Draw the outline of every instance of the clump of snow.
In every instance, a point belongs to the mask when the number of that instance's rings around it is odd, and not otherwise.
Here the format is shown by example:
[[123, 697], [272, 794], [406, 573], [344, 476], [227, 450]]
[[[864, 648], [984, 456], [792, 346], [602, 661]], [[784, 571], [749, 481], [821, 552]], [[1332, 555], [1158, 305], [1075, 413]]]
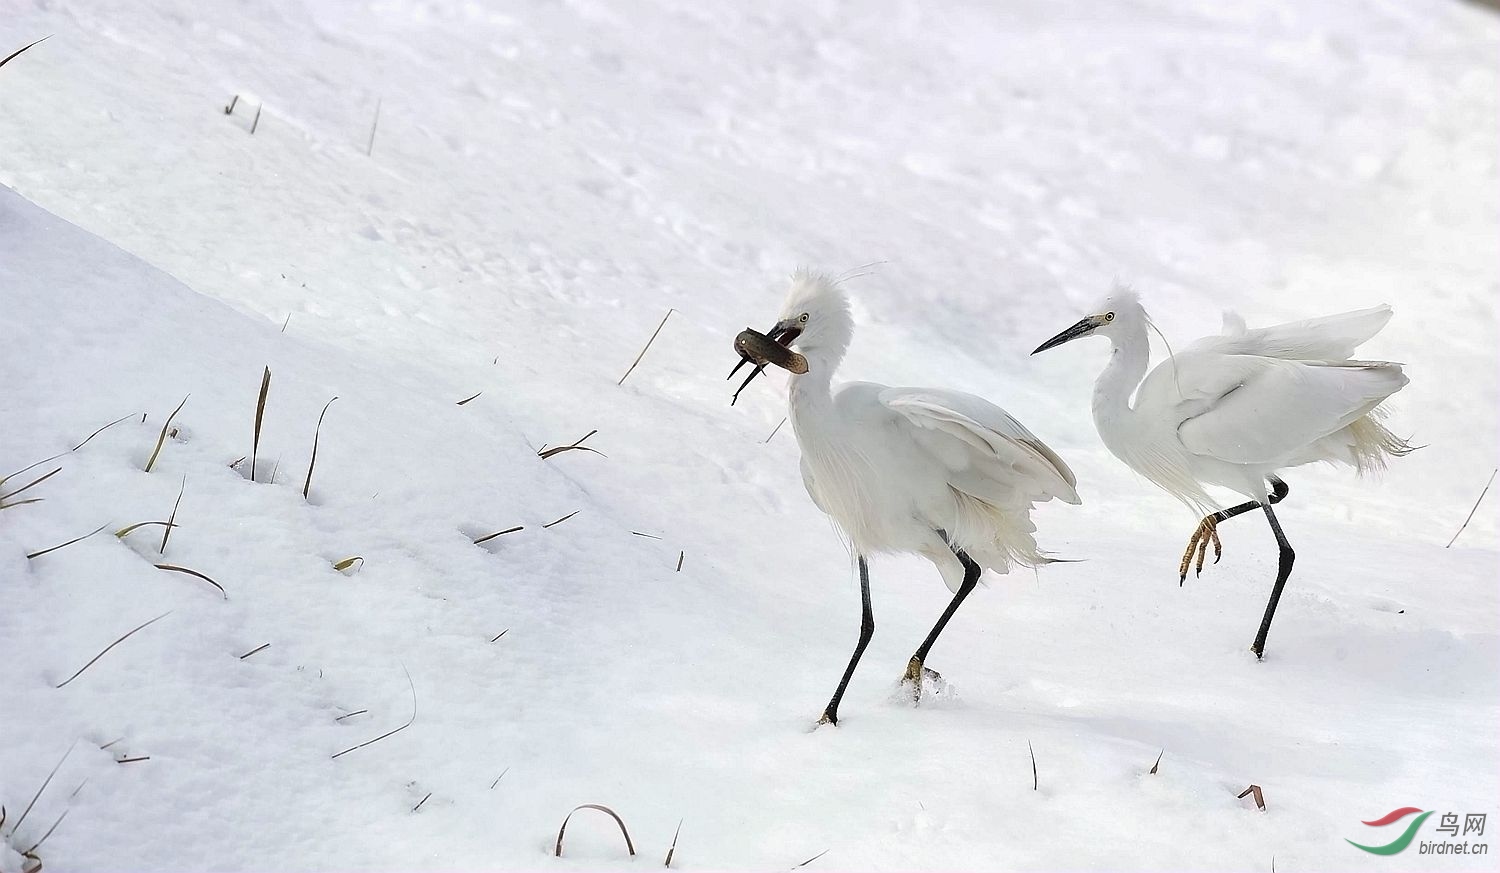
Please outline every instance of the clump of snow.
[[[61, 467], [0, 518], [0, 871], [68, 811], [40, 852], [48, 869], [624, 868], [623, 842], [607, 816], [575, 817], [561, 862], [550, 858], [558, 824], [578, 803], [603, 802], [623, 816], [645, 864], [658, 863], [682, 820], [674, 868], [787, 868], [827, 850], [809, 869], [1018, 868], [1367, 869], [1365, 821], [1398, 807], [1497, 813], [1497, 523], [1491, 502], [1451, 549], [1443, 549], [1496, 463], [1498, 21], [1459, 2], [1096, 6], [1031, 2], [941, 11], [907, 2], [873, 15], [797, 4], [274, 4], [104, 3], [18, 7], [0, 21], [3, 46], [57, 34], [0, 72], [0, 476], [61, 452], [8, 487]], [[845, 375], [978, 392], [1011, 410], [1072, 465], [1085, 505], [1039, 511], [1039, 543], [1082, 562], [988, 579], [932, 650], [950, 692], [913, 709], [890, 692], [948, 595], [929, 564], [903, 557], [872, 562], [877, 632], [833, 729], [810, 730], [854, 644], [860, 609], [847, 555], [802, 490], [780, 393], [765, 379], [729, 408], [730, 339], [770, 320], [795, 265], [839, 270], [879, 260], [850, 284], [858, 327]], [[1134, 286], [1174, 342], [1215, 330], [1226, 306], [1255, 325], [1390, 302], [1396, 318], [1364, 351], [1408, 366], [1390, 425], [1426, 446], [1374, 483], [1331, 469], [1294, 470], [1280, 515], [1299, 556], [1262, 664], [1247, 652], [1275, 570], [1275, 544], [1258, 518], [1226, 524], [1224, 561], [1178, 588], [1175, 565], [1195, 520], [1109, 457], [1092, 429], [1086, 400], [1102, 349], [1026, 357], [1118, 279]], [[253, 483], [246, 474], [262, 368], [273, 371]], [[300, 495], [319, 413], [331, 397], [309, 499]], [[678, 310], [624, 386], [615, 384], [670, 307]], [[154, 468], [143, 470], [167, 415], [187, 397]], [[18, 815], [69, 747], [72, 751], [17, 832]], [[61, 688], [56, 687], [122, 634], [162, 613]], [[1235, 796], [1252, 782], [1265, 789], [1266, 813]], [[597, 429], [582, 451], [536, 455]], [[33, 560], [25, 557], [103, 526], [101, 533]], [[1489, 858], [1453, 856], [1443, 866], [1482, 869]], [[1426, 867], [1414, 848], [1391, 862]]]

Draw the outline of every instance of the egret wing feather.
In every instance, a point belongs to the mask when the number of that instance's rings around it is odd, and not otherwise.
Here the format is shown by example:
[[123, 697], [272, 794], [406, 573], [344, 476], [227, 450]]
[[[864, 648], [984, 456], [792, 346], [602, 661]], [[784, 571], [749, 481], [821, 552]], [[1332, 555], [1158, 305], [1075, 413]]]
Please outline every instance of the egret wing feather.
[[1004, 410], [972, 395], [937, 389], [888, 388], [879, 393], [879, 400], [912, 428], [912, 435], [951, 471], [950, 484], [972, 496], [1010, 506], [1019, 497], [1029, 503], [1055, 499], [1074, 504], [1080, 503], [1074, 474], [1056, 453]]
[[1389, 304], [1377, 307], [1247, 330], [1243, 320], [1233, 313], [1226, 313], [1224, 330], [1221, 335], [1206, 337], [1190, 345], [1184, 352], [1216, 352], [1222, 354], [1256, 355], [1289, 360], [1310, 361], [1339, 361], [1349, 359], [1357, 348], [1377, 334], [1391, 319], [1393, 311]]
[[1199, 408], [1182, 410], [1189, 413], [1177, 428], [1183, 445], [1192, 453], [1244, 464], [1280, 464], [1286, 462], [1309, 444], [1342, 429], [1367, 414], [1408, 382], [1398, 363], [1354, 361], [1302, 361], [1247, 355], [1224, 355], [1217, 358], [1194, 357], [1195, 367], [1181, 367], [1179, 373], [1186, 394], [1189, 385], [1195, 393], [1188, 403]]

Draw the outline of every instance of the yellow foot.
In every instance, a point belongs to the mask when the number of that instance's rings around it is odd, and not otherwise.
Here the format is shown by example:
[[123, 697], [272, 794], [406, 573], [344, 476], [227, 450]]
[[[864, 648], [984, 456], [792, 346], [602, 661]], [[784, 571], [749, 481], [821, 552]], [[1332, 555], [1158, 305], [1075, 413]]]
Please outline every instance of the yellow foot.
[[908, 691], [914, 704], [920, 703], [924, 683], [934, 684], [943, 682], [940, 674], [924, 666], [921, 660], [914, 656], [910, 661], [900, 684]]
[[1201, 576], [1208, 548], [1211, 544], [1215, 553], [1214, 563], [1218, 563], [1222, 553], [1222, 545], [1217, 532], [1217, 523], [1213, 514], [1204, 517], [1192, 536], [1180, 563], [1180, 585], [1185, 581], [1189, 565], [1193, 563], [1196, 553], [1195, 576]]

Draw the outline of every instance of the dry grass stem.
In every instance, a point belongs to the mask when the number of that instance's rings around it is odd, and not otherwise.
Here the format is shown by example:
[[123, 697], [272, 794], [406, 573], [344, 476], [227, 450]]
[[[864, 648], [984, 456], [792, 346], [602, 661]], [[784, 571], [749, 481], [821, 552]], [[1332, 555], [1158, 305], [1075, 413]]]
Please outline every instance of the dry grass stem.
[[665, 858], [664, 866], [669, 868], [673, 859], [683, 821], [681, 818], [677, 827], [674, 833], [673, 839]]
[[465, 405], [478, 397], [484, 392], [480, 391], [471, 396], [459, 401], [457, 401], [456, 405]]
[[670, 308], [641, 351], [624, 374], [616, 384], [621, 386], [625, 380], [633, 371], [640, 362], [665, 325], [668, 319], [675, 310]]
[[38, 502], [43, 498], [30, 498], [26, 500], [6, 502], [11, 498], [22, 493], [61, 472], [62, 468], [60, 467], [14, 490], [4, 494], [0, 494], [0, 509]]
[[26, 555], [28, 560], [37, 558], [49, 553], [66, 547], [88, 538], [106, 529], [109, 525], [105, 524], [88, 533], [65, 542], [39, 551], [30, 553]]
[[94, 438], [107, 429], [135, 415], [132, 413], [121, 417], [101, 427], [90, 435], [84, 440], [69, 450], [76, 452]]
[[831, 849], [825, 849], [825, 850], [797, 865], [791, 869], [796, 869], [807, 866], [827, 854]]
[[7, 63], [35, 45], [50, 38], [51, 34], [47, 35], [13, 52], [0, 61], [0, 67], [2, 67]]
[[172, 421], [187, 401], [189, 395], [187, 395], [168, 417], [163, 425], [154, 449], [149, 458], [144, 468], [145, 472], [150, 472], [167, 438], [169, 429]]
[[149, 526], [160, 525], [168, 527], [175, 527], [175, 523], [164, 521], [144, 521], [129, 525], [116, 531], [114, 535], [118, 538], [123, 539], [131, 533], [140, 528]]
[[549, 523], [542, 525], [544, 529], [557, 525], [571, 518], [580, 512], [582, 510], [576, 510], [568, 514]]
[[494, 532], [483, 536], [473, 540], [474, 544], [478, 545], [500, 536], [507, 534], [524, 530], [524, 526], [517, 526]]
[[271, 379], [271, 373], [267, 365], [264, 370], [258, 397], [254, 422], [250, 478], [252, 482], [256, 481], [256, 466], [259, 442], [261, 434], [264, 411]]
[[312, 476], [316, 461], [318, 448], [321, 425], [330, 405], [339, 398], [335, 395], [325, 405], [320, 413], [316, 426], [310, 461], [302, 492], [304, 499], [308, 498]]
[[227, 600], [227, 593], [221, 585], [208, 576], [198, 571], [188, 568], [176, 565], [161, 563], [152, 565], [158, 569], [186, 574], [193, 576], [207, 582], [214, 587], [219, 590], [224, 599]]
[[568, 445], [549, 448], [544, 445], [538, 452], [539, 457], [546, 459], [563, 452], [575, 450], [582, 450], [592, 452], [601, 456], [608, 457], [602, 453], [590, 447], [582, 445], [587, 439], [598, 432], [595, 428], [573, 443]]
[[268, 641], [255, 648], [237, 657], [240, 660], [244, 660], [257, 653], [267, 648], [271, 645]]
[[163, 535], [159, 550], [159, 554], [164, 554], [168, 541], [171, 532], [175, 526], [175, 516], [180, 504], [185, 488], [186, 473], [184, 474], [178, 495], [163, 531]]
[[624, 823], [620, 816], [611, 809], [603, 805], [587, 803], [574, 808], [565, 818], [559, 830], [555, 846], [555, 857], [560, 857], [562, 852], [565, 830], [573, 814], [584, 809], [590, 809], [602, 812], [614, 819], [624, 837], [629, 855], [633, 857], [636, 853], [631, 839]]
[[1492, 473], [1467, 517], [1459, 529], [1444, 548], [1450, 548], [1472, 519], [1478, 507], [1487, 493], [1495, 478], [1496, 474], [1500, 469], [1492, 470]]
[[97, 654], [67, 679], [55, 687], [60, 688], [65, 687], [116, 646], [139, 631], [170, 615], [170, 611], [147, 621], [129, 631], [110, 644]]
[[[31, 800], [25, 808], [11, 830], [11, 835], [15, 834], [28, 815], [70, 754], [76, 744], [76, 740], [66, 751], [49, 773]], [[0, 823], [3, 823], [3, 816], [0, 816]]]
[[414, 686], [409, 673], [403, 665], [403, 669], [406, 673], [411, 692], [412, 704], [412, 713], [409, 719], [402, 725], [392, 730], [382, 734], [372, 739], [356, 745], [334, 754], [330, 758], [335, 759], [351, 752], [367, 746], [400, 732], [413, 724], [417, 716], [417, 698]]

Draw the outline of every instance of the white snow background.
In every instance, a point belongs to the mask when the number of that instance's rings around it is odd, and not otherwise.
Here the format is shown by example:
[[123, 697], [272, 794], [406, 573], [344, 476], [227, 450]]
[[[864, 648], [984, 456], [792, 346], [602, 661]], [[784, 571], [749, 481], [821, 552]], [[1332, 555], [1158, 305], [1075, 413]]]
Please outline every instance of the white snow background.
[[[807, 869], [1494, 869], [1491, 857], [1368, 856], [1344, 841], [1384, 842], [1361, 822], [1400, 806], [1500, 816], [1496, 493], [1445, 550], [1496, 462], [1500, 270], [1500, 18], [1454, 0], [924, 3], [325, 0], [0, 0], [0, 53], [53, 34], [0, 72], [0, 476], [63, 451], [2, 489], [61, 467], [0, 517], [0, 871], [67, 814], [38, 852], [48, 870], [638, 869], [660, 865], [681, 820], [674, 869]], [[931, 566], [909, 557], [873, 561], [876, 634], [834, 727], [811, 730], [854, 645], [860, 610], [848, 555], [801, 488], [794, 445], [775, 378], [728, 406], [734, 333], [770, 324], [794, 266], [841, 270], [884, 260], [849, 282], [859, 327], [843, 376], [969, 390], [1005, 406], [1072, 463], [1085, 504], [1038, 511], [1041, 545], [1084, 562], [987, 579], [931, 653], [956, 694], [915, 707], [892, 698], [897, 676], [949, 597]], [[1412, 383], [1393, 400], [1392, 428], [1426, 447], [1372, 482], [1330, 468], [1293, 469], [1280, 515], [1299, 556], [1262, 663], [1247, 652], [1276, 568], [1272, 535], [1254, 515], [1224, 526], [1224, 561], [1179, 588], [1175, 566], [1196, 519], [1106, 454], [1087, 412], [1102, 342], [1027, 356], [1118, 282], [1132, 283], [1174, 344], [1217, 329], [1222, 308], [1261, 324], [1392, 302], [1397, 317], [1361, 354], [1406, 362]], [[641, 855], [630, 861], [612, 822], [592, 810], [574, 816], [562, 859], [550, 857], [562, 817], [585, 801], [619, 811]], [[263, 367], [272, 371], [254, 484], [246, 470]], [[319, 412], [330, 397], [309, 497], [300, 495]], [[125, 631], [165, 612], [61, 688], [55, 687]], [[670, 307], [676, 311], [624, 386], [615, 384]], [[187, 396], [152, 472], [142, 470], [168, 414]], [[178, 529], [110, 533], [174, 511]], [[536, 455], [597, 429], [582, 451]], [[25, 557], [104, 525], [104, 532], [44, 556]], [[1263, 787], [1267, 810], [1235, 796], [1252, 782]], [[72, 749], [19, 828], [21, 810]]]

